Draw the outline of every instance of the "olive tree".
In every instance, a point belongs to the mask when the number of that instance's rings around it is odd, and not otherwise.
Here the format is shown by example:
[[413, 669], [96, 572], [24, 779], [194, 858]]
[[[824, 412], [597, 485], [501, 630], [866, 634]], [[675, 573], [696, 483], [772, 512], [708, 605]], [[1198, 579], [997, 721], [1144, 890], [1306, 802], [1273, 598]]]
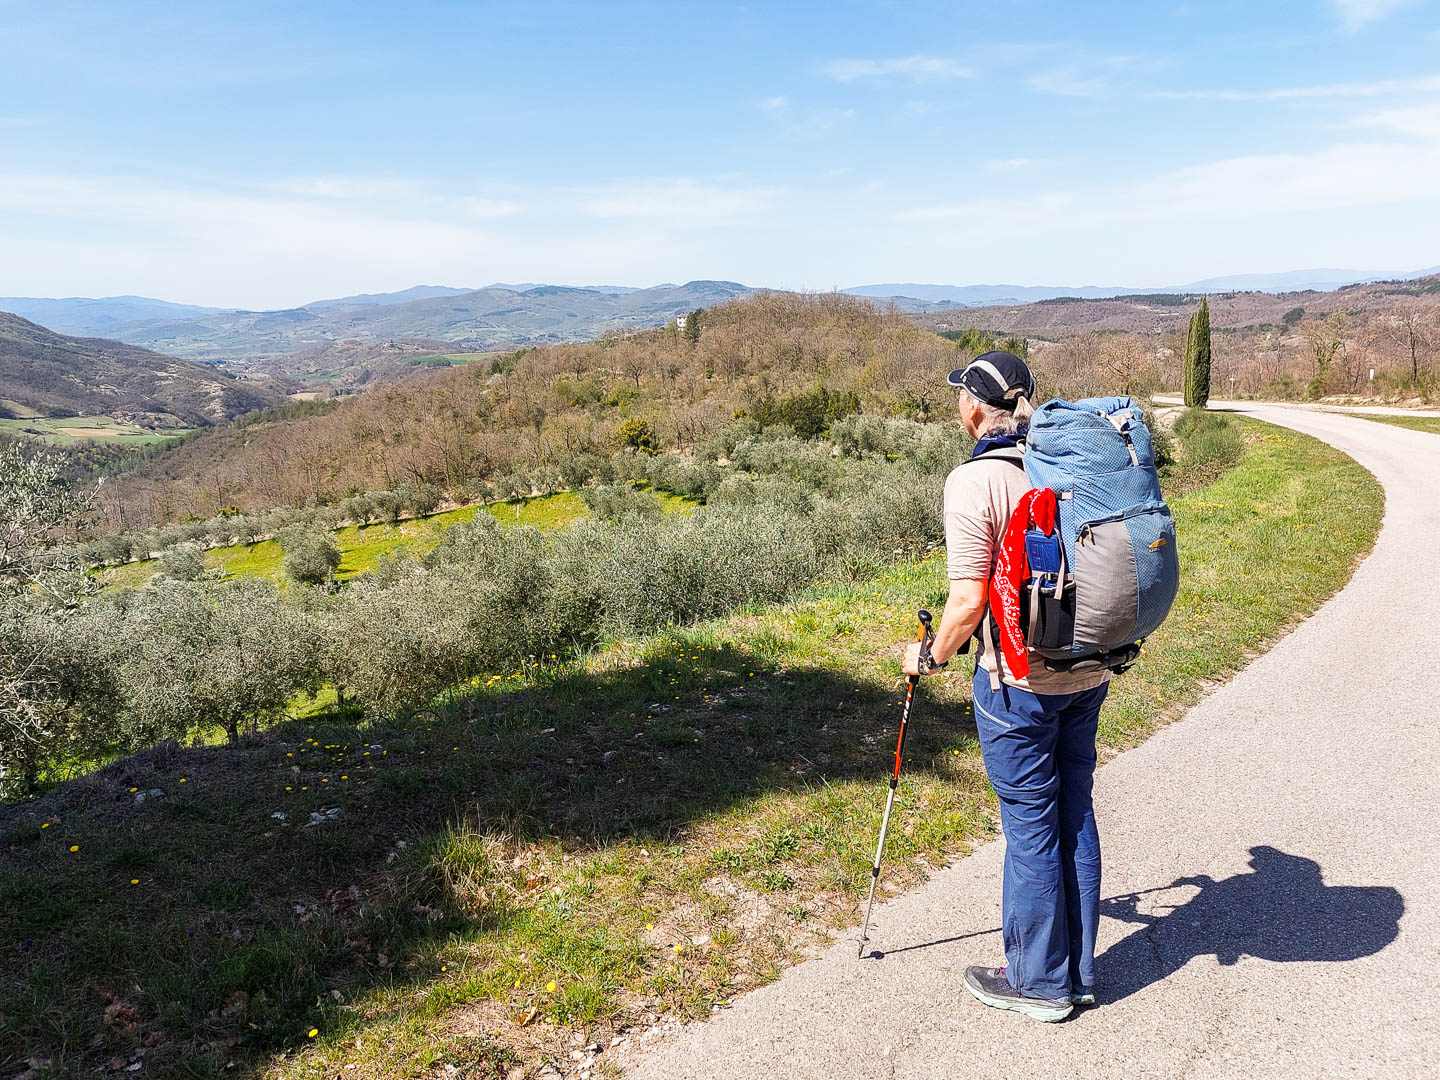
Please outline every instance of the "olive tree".
[[282, 602], [275, 588], [267, 582], [244, 578], [221, 586], [163, 580], [127, 598], [117, 614], [121, 623], [117, 658], [125, 709], [126, 740], [140, 745], [166, 738], [182, 738], [213, 726], [220, 726], [234, 743], [244, 729], [254, 730], [278, 717], [297, 694], [319, 689], [320, 627], [304, 612]]
[[342, 556], [331, 534], [296, 523], [281, 530], [277, 539], [285, 553], [283, 569], [292, 580], [300, 584], [319, 585], [329, 580], [340, 564]]
[[66, 528], [84, 516], [93, 502], [94, 490], [76, 489], [63, 479], [63, 462], [55, 455], [11, 444], [0, 446], [0, 794], [33, 792], [42, 769], [64, 760], [81, 734], [77, 722], [87, 701], [104, 700], [102, 664], [89, 664], [81, 635], [71, 632], [71, 624], [94, 583], [84, 572], [84, 557], [76, 547], [57, 543]]
[[204, 577], [207, 569], [202, 549], [197, 542], [184, 542], [168, 548], [161, 553], [158, 561], [160, 573], [177, 580], [194, 581]]

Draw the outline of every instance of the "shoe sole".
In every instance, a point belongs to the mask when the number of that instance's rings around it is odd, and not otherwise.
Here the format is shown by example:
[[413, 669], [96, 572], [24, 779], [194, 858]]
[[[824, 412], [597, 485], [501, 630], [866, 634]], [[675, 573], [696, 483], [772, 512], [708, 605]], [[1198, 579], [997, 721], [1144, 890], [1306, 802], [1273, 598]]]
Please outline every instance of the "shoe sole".
[[1014, 1011], [1038, 1021], [1054, 1023], [1064, 1020], [1073, 1012], [1074, 1006], [1070, 1005], [1060, 1008], [1046, 1005], [1039, 1001], [1031, 999], [998, 997], [985, 993], [967, 979], [963, 981], [967, 990], [982, 1004], [1004, 1010]]
[[1092, 1006], [1096, 1004], [1096, 999], [1093, 993], [1087, 994], [1073, 994], [1070, 999], [1073, 1006]]

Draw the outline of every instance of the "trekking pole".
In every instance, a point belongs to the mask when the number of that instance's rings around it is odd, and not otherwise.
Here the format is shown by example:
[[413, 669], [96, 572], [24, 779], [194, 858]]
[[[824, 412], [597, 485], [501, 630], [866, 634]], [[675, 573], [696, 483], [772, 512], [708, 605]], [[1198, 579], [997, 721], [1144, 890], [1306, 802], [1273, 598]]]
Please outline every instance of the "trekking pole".
[[[868, 929], [879, 876], [883, 850], [894, 799], [898, 784], [909, 716], [915, 690], [919, 680], [919, 675], [910, 675], [903, 707], [895, 756], [895, 760], [872, 869], [872, 878], [859, 947], [859, 957], [863, 958], [868, 936]], [[917, 612], [920, 626], [916, 639], [921, 643], [920, 664], [922, 669], [927, 666], [933, 634], [930, 611], [922, 609]]]

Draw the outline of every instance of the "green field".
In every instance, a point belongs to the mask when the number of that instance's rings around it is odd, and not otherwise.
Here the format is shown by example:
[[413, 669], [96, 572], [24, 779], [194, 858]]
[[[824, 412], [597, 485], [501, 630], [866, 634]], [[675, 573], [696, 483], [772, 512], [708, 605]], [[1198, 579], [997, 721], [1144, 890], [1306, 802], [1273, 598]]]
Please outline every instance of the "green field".
[[33, 437], [58, 445], [67, 445], [89, 440], [130, 445], [144, 445], [162, 442], [185, 433], [185, 429], [158, 431], [145, 428], [108, 416], [83, 416], [85, 417], [0, 419], [0, 432]]
[[[379, 523], [360, 526], [346, 526], [332, 533], [343, 558], [335, 575], [339, 581], [373, 569], [382, 557], [404, 550], [417, 555], [436, 547], [445, 528], [470, 521], [482, 507], [474, 505], [392, 524]], [[505, 526], [525, 525], [546, 529], [568, 526], [588, 512], [579, 494], [567, 491], [544, 496], [486, 504], [483, 508]], [[209, 567], [223, 570], [226, 579], [243, 576], [265, 578], [284, 586], [283, 553], [278, 542], [268, 540], [253, 544], [211, 549], [204, 554]], [[105, 570], [107, 586], [141, 588], [159, 570], [155, 560], [143, 560]], [[667, 512], [687, 512], [694, 503], [667, 493], [655, 492]]]
[[[797, 599], [642, 638], [620, 640], [581, 660], [479, 674], [419, 716], [366, 725], [322, 709], [234, 747], [157, 748], [26, 803], [0, 807], [0, 943], [8, 968], [0, 993], [0, 1064], [47, 1057], [53, 1075], [74, 1075], [110, 1061], [155, 1075], [291, 1078], [496, 1077], [553, 1060], [569, 1071], [571, 1048], [635, 1033], [656, 1017], [697, 1018], [855, 928], [864, 894], [899, 708], [899, 658], [919, 607], [944, 603], [944, 558], [897, 564], [870, 581], [824, 583]], [[1183, 584], [1170, 619], [1112, 691], [1100, 727], [1106, 753], [1137, 743], [1260, 652], [1342, 586], [1377, 534], [1385, 500], [1377, 481], [1350, 459], [1313, 438], [1237, 418], [1246, 441], [1238, 465], [1211, 483], [1174, 497]], [[992, 835], [996, 805], [982, 766], [969, 704], [969, 664], [923, 683], [887, 848], [882, 896], [907, 888]], [[137, 806], [134, 796], [154, 787], [167, 793]]]

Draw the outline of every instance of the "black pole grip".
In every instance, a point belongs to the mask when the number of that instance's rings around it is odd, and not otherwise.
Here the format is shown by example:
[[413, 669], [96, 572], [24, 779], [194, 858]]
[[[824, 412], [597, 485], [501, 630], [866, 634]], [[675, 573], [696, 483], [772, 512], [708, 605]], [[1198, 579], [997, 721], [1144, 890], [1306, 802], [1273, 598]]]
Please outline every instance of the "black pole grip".
[[931, 653], [931, 646], [934, 636], [931, 613], [926, 609], [922, 608], [916, 613], [922, 628], [920, 640], [920, 657], [924, 668], [929, 668], [933, 660]]

